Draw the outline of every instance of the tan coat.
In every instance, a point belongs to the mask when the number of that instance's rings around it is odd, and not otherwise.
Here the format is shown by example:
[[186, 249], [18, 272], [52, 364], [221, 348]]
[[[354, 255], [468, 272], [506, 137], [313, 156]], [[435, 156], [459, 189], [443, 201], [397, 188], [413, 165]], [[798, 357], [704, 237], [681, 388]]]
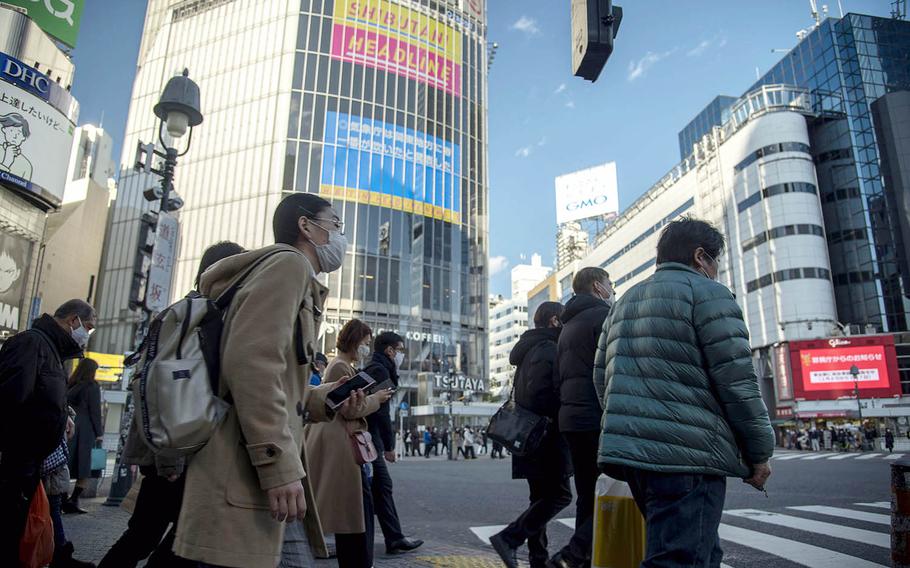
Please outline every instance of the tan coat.
[[[379, 409], [380, 403], [376, 395], [370, 395], [357, 413], [358, 420], [347, 420], [338, 414], [332, 422], [311, 425], [307, 427], [305, 446], [310, 459], [309, 478], [314, 492], [322, 526], [325, 534], [353, 534], [365, 532], [361, 475], [361, 468], [355, 461], [348, 433], [368, 429], [365, 417]], [[336, 357], [325, 371], [324, 384], [330, 384], [344, 377], [352, 377], [356, 372], [353, 366]]]
[[[329, 388], [309, 386], [316, 337], [327, 290], [316, 281], [313, 269], [299, 250], [286, 245], [276, 245], [226, 258], [213, 266], [202, 275], [200, 291], [214, 299], [265, 253], [282, 250], [257, 266], [235, 296], [226, 316], [222, 343], [220, 392], [232, 396], [233, 406], [206, 446], [194, 456], [188, 467], [185, 492], [174, 549], [179, 556], [219, 566], [243, 568], [273, 568], [279, 564], [285, 525], [271, 518], [266, 490], [303, 479], [308, 505], [314, 501], [305, 474], [306, 457], [303, 453], [303, 430], [306, 423], [331, 419], [324, 401]], [[311, 541], [317, 548], [323, 542], [317, 512], [310, 506], [304, 523]]]

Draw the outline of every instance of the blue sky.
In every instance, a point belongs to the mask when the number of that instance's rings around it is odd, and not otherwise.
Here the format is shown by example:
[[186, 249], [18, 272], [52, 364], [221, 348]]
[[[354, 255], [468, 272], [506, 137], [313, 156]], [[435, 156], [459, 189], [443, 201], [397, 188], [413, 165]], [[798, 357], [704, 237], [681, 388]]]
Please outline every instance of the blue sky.
[[[756, 78], [756, 67], [762, 73], [782, 57], [771, 49], [791, 48], [796, 43], [795, 32], [811, 24], [808, 0], [731, 1], [727, 0], [624, 0], [624, 16], [614, 54], [598, 81], [593, 84], [571, 76], [568, 1], [547, 0], [489, 0], [489, 40], [500, 44], [490, 75], [489, 128], [491, 293], [509, 293], [509, 268], [536, 252], [551, 264], [555, 254], [554, 176], [608, 161], [617, 161], [621, 209], [627, 207], [679, 160], [677, 132], [717, 94], [740, 95]], [[89, 0], [86, 6], [79, 42], [73, 54], [77, 66], [74, 93], [82, 107], [80, 122], [97, 123], [102, 119], [118, 145], [123, 135], [145, 8], [141, 0]], [[840, 0], [845, 10], [884, 16], [891, 14], [889, 0]], [[832, 17], [838, 15], [838, 1], [828, 1]]]

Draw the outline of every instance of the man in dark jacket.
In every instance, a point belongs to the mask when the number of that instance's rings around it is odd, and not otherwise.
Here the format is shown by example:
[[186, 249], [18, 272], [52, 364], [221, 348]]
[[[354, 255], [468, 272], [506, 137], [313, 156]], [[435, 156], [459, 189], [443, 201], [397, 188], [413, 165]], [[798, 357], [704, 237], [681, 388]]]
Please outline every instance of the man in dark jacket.
[[510, 364], [517, 366], [513, 386], [514, 399], [517, 405], [538, 415], [550, 418], [552, 422], [539, 446], [527, 456], [512, 456], [512, 479], [527, 479], [530, 505], [520, 516], [501, 532], [491, 537], [490, 542], [508, 568], [517, 568], [516, 549], [528, 541], [530, 568], [544, 568], [548, 559], [546, 526], [557, 514], [571, 503], [572, 499], [568, 478], [572, 473], [569, 452], [557, 426], [559, 403], [556, 374], [557, 342], [562, 324], [559, 319], [564, 307], [556, 302], [543, 302], [534, 314], [535, 329], [525, 332], [510, 353]]
[[0, 566], [17, 566], [20, 540], [30, 505], [39, 481], [39, 467], [46, 457], [57, 448], [63, 438], [68, 418], [66, 406], [67, 374], [62, 361], [81, 357], [95, 324], [95, 310], [82, 300], [70, 300], [57, 309], [53, 316], [45, 314], [35, 321], [31, 329], [19, 333], [6, 341], [0, 350]]
[[[423, 544], [423, 540], [407, 539], [403, 534], [393, 496], [393, 485], [386, 461], [396, 462], [395, 437], [391, 420], [390, 401], [386, 401], [380, 406], [379, 410], [368, 416], [368, 427], [379, 455], [373, 463], [372, 491], [374, 506], [385, 540], [387, 552], [391, 554], [414, 550]], [[378, 385], [390, 380], [394, 389], [398, 388], [399, 380], [398, 371], [404, 360], [404, 341], [399, 335], [387, 331], [379, 334], [374, 341], [374, 354], [371, 362], [364, 370]], [[415, 435], [412, 440], [412, 444], [419, 446], [419, 439]]]
[[561, 568], [587, 566], [592, 553], [594, 492], [599, 473], [596, 460], [602, 410], [592, 382], [592, 377], [597, 341], [604, 321], [609, 313], [613, 297], [613, 288], [608, 273], [599, 267], [587, 267], [577, 272], [572, 283], [575, 296], [567, 302], [561, 319], [564, 326], [559, 339], [557, 352], [559, 397], [560, 403], [558, 418], [559, 429], [564, 435], [571, 453], [576, 493], [576, 520], [575, 531], [570, 541], [551, 561], [551, 565]]
[[645, 517], [648, 535], [646, 557], [642, 566], [720, 566], [722, 558], [718, 533], [724, 502], [727, 476], [739, 477], [761, 491], [770, 474], [769, 460], [773, 452], [774, 436], [754, 371], [748, 333], [742, 313], [731, 291], [716, 281], [725, 237], [709, 224], [692, 218], [669, 223], [658, 241], [656, 274], [631, 288], [615, 306], [600, 338], [594, 380], [606, 406], [598, 461], [609, 476], [627, 481], [638, 506]]

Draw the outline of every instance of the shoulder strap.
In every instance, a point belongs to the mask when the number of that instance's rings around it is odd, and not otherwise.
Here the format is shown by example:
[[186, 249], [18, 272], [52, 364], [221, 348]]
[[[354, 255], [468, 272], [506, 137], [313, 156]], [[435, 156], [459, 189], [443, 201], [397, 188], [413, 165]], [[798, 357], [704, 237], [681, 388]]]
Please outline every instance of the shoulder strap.
[[226, 290], [215, 300], [215, 304], [218, 309], [223, 310], [229, 306], [234, 297], [241, 287], [243, 283], [258, 266], [267, 259], [281, 252], [293, 252], [291, 251], [282, 249], [271, 252], [259, 258]]
[[34, 331], [46, 342], [58, 363], [63, 368], [63, 363], [57, 349], [47, 334], [39, 329], [33, 327], [29, 331]]

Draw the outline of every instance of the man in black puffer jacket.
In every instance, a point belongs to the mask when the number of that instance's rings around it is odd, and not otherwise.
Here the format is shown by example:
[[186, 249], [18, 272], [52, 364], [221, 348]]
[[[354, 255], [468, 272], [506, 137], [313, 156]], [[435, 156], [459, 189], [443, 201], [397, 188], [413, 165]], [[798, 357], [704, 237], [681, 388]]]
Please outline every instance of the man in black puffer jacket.
[[551, 559], [551, 566], [566, 568], [588, 565], [592, 552], [594, 491], [599, 472], [597, 466], [597, 456], [602, 408], [592, 381], [597, 342], [604, 322], [609, 313], [613, 298], [613, 288], [608, 273], [599, 267], [587, 267], [576, 273], [572, 284], [575, 295], [567, 304], [561, 319], [564, 326], [558, 342], [558, 379], [560, 406], [558, 417], [559, 428], [569, 445], [575, 477], [576, 501], [576, 520], [575, 531], [569, 543]]
[[513, 384], [514, 401], [518, 406], [551, 419], [546, 435], [536, 449], [527, 456], [512, 455], [512, 479], [526, 479], [529, 487], [530, 506], [504, 530], [490, 538], [490, 542], [508, 568], [517, 568], [516, 549], [527, 541], [531, 568], [543, 568], [548, 560], [546, 526], [557, 514], [571, 503], [572, 499], [568, 478], [571, 474], [571, 459], [565, 442], [560, 434], [557, 424], [559, 405], [556, 371], [557, 343], [560, 333], [563, 306], [557, 302], [545, 302], [537, 308], [534, 317], [535, 328], [524, 333], [510, 353], [510, 363], [517, 367]]
[[63, 438], [68, 418], [66, 400], [67, 374], [62, 361], [81, 357], [95, 323], [95, 310], [82, 300], [70, 300], [57, 309], [53, 316], [45, 314], [36, 320], [31, 329], [19, 333], [6, 341], [0, 351], [0, 566], [17, 566], [20, 540], [27, 518], [29, 508], [39, 481], [39, 469], [45, 458], [55, 450]]

